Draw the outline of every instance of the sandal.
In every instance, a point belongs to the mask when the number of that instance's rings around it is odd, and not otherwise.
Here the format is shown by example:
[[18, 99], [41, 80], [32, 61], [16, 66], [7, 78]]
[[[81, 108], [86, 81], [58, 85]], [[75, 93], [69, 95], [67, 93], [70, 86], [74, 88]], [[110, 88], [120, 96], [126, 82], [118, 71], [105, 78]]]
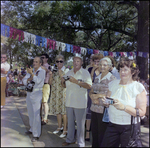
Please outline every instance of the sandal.
[[[85, 138], [85, 141], [90, 141], [90, 138]], [[86, 132], [90, 132], [90, 130], [86, 130]]]
[[63, 138], [66, 136], [67, 136], [67, 131], [63, 131], [63, 133], [58, 137]]
[[55, 134], [56, 134], [63, 130], [63, 127], [59, 128], [56, 128], [58, 129], [53, 132]]
[[44, 124], [48, 123], [48, 119], [46, 120], [43, 119], [43, 121], [41, 121], [41, 125], [46, 125]]

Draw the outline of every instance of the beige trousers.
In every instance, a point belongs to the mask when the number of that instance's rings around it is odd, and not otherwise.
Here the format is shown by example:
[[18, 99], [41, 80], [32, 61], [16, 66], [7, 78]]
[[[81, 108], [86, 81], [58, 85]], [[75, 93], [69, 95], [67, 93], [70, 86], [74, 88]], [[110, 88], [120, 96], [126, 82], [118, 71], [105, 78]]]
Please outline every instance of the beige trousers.
[[1, 77], [1, 106], [4, 106], [5, 104], [5, 100], [6, 94], [5, 95], [6, 83], [7, 82], [6, 77]]

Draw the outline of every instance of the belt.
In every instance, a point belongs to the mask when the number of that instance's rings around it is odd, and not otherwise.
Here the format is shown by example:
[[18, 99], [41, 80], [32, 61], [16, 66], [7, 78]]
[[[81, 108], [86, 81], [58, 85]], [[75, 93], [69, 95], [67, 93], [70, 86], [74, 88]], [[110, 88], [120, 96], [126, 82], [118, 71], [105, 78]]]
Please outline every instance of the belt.
[[43, 84], [47, 84], [49, 83], [45, 83]]
[[43, 89], [41, 88], [37, 88], [33, 89], [33, 91], [38, 91]]

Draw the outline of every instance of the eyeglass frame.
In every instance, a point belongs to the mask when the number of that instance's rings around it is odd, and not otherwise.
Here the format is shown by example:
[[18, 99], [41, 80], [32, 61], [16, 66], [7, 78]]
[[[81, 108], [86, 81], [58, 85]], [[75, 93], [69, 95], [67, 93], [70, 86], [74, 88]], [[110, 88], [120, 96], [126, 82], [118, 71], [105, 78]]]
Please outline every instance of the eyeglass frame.
[[41, 59], [45, 59], [47, 57], [41, 57]]
[[56, 63], [63, 63], [65, 61], [60, 60], [59, 62], [57, 59]]

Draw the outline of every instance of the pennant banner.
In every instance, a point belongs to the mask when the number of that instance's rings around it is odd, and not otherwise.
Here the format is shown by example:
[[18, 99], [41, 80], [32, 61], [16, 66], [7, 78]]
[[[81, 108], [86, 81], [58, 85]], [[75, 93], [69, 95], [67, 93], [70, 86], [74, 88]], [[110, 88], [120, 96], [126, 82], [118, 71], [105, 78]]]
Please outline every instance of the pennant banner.
[[104, 56], [109, 56], [107, 55], [114, 57], [118, 57], [123, 56], [127, 57], [131, 59], [133, 59], [137, 56], [146, 58], [149, 57], [149, 53], [145, 52], [117, 52], [105, 51], [93, 49], [85, 48], [86, 47], [81, 47], [65, 43], [53, 40], [43, 37], [29, 33], [25, 31], [20, 30], [12, 27], [6, 26], [8, 25], [1, 24], [1, 35], [7, 37], [19, 40], [20, 41], [21, 41], [33, 44], [39, 46], [54, 50], [59, 50], [74, 53], [78, 53], [84, 55], [89, 54], [87, 55], [95, 54], [99, 54], [99, 53], [103, 55]]

